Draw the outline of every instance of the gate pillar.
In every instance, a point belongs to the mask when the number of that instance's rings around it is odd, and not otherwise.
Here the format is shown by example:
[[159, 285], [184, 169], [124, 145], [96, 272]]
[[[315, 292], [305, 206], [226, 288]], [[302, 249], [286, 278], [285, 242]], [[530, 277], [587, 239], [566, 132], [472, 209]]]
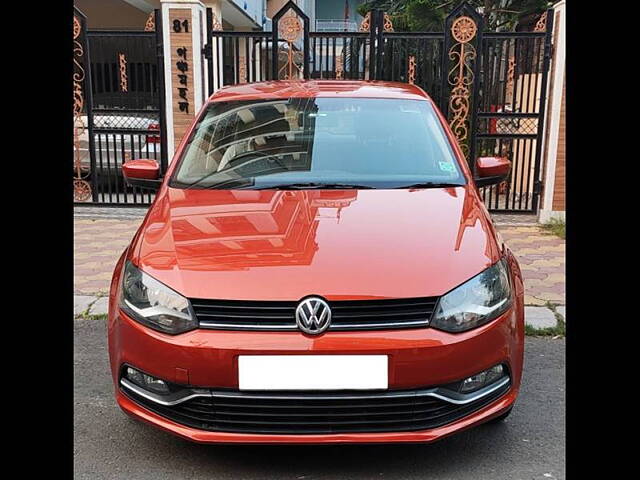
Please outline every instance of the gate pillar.
[[162, 39], [164, 59], [165, 113], [166, 119], [168, 156], [170, 160], [191, 123], [206, 100], [207, 88], [207, 65], [203, 60], [202, 51], [206, 41], [206, 8], [200, 0], [161, 0], [162, 32]]

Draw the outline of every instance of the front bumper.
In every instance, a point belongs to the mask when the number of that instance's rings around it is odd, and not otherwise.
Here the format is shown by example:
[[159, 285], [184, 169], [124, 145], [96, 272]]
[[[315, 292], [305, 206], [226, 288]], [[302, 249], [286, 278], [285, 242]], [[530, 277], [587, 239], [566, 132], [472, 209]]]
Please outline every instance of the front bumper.
[[[309, 337], [297, 332], [240, 332], [197, 330], [173, 337], [146, 328], [115, 309], [109, 320], [109, 342], [112, 372], [118, 404], [128, 414], [189, 440], [206, 443], [339, 443], [430, 442], [494, 418], [510, 408], [515, 401], [520, 385], [524, 338], [522, 314], [515, 307], [488, 324], [463, 334], [450, 334], [430, 328], [388, 331], [330, 332], [318, 337]], [[119, 373], [122, 365], [129, 364], [151, 375], [179, 384], [218, 389], [238, 390], [237, 360], [239, 355], [274, 354], [295, 354], [389, 354], [389, 390], [423, 389], [427, 386], [448, 384], [470, 376], [499, 363], [507, 364], [511, 379], [508, 391], [467, 415], [445, 425], [414, 431], [302, 434], [242, 433], [204, 430], [176, 422], [145, 407], [124, 393], [119, 384]]]
[[118, 390], [116, 395], [118, 404], [124, 412], [136, 419], [141, 420], [165, 431], [194, 442], [201, 443], [280, 444], [328, 444], [351, 443], [427, 443], [436, 441], [450, 435], [467, 429], [485, 422], [500, 415], [512, 406], [517, 396], [517, 391], [512, 388], [508, 393], [496, 401], [480, 410], [455, 422], [437, 428], [419, 431], [322, 434], [265, 434], [218, 432], [206, 431], [179, 424], [142, 407]]

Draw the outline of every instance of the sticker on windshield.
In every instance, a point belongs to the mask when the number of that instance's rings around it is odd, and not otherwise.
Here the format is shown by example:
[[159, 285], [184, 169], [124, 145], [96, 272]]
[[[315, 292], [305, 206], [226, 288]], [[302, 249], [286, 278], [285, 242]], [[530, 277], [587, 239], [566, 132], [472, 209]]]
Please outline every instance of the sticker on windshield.
[[439, 161], [439, 164], [440, 170], [447, 172], [455, 173], [455, 167], [452, 163]]

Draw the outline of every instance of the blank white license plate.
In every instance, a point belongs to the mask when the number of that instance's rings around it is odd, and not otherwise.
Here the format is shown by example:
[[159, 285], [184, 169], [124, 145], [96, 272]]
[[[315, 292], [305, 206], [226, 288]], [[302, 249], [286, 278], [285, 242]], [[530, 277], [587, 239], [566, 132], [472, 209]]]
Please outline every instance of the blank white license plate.
[[245, 356], [241, 355], [238, 360], [239, 374], [239, 390], [330, 390], [353, 389], [388, 389], [388, 355], [267, 355]]

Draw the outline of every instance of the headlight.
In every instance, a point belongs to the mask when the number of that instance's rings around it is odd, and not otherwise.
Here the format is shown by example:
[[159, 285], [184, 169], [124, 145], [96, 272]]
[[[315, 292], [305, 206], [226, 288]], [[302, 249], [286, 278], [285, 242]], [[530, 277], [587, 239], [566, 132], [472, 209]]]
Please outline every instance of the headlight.
[[494, 319], [508, 309], [511, 304], [511, 290], [507, 262], [503, 259], [458, 287], [441, 297], [430, 326], [435, 328], [454, 333], [468, 330], [486, 323]]
[[178, 334], [197, 328], [197, 322], [193, 314], [188, 300], [182, 296], [135, 267], [132, 263], [127, 262], [124, 271], [120, 307], [135, 320], [156, 330], [170, 334]]

